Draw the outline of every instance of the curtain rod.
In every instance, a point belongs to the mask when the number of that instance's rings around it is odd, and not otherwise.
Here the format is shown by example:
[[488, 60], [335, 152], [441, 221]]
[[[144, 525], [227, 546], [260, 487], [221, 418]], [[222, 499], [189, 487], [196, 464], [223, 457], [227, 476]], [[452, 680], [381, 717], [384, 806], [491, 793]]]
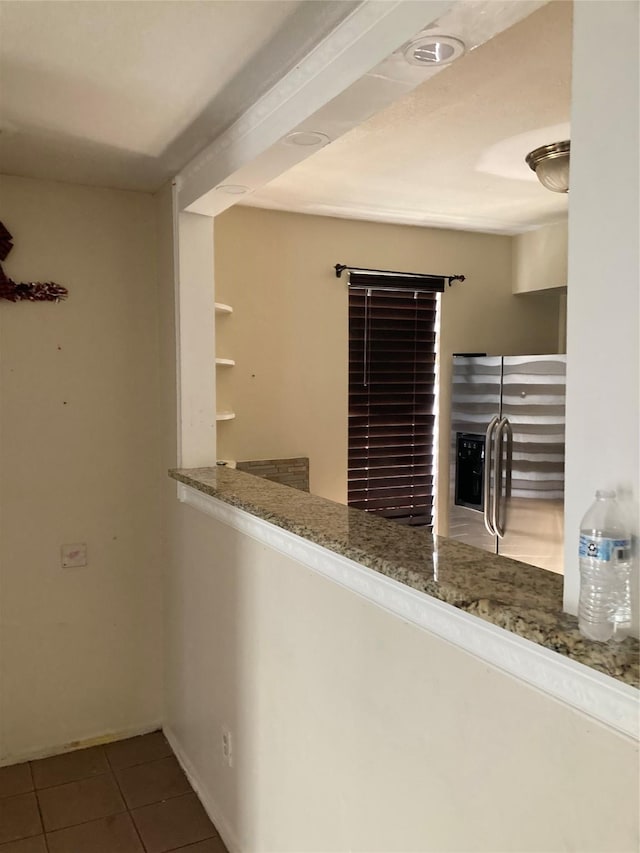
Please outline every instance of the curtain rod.
[[341, 277], [343, 271], [347, 271], [361, 273], [369, 273], [379, 275], [386, 275], [401, 278], [424, 280], [437, 280], [441, 281], [446, 280], [450, 287], [453, 281], [465, 281], [465, 275], [454, 275], [446, 276], [416, 273], [354, 267], [337, 263], [334, 267], [337, 279]]

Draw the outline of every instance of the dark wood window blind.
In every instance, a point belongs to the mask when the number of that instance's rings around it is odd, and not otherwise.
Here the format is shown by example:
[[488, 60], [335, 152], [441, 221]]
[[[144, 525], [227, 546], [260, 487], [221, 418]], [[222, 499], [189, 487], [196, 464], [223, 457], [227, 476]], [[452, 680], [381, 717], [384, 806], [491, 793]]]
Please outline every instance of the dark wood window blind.
[[444, 281], [430, 285], [431, 291], [414, 291], [410, 282], [396, 282], [387, 277], [370, 287], [365, 286], [372, 276], [362, 282], [352, 274], [349, 292], [349, 415], [348, 438], [348, 504], [406, 525], [432, 525], [433, 494], [437, 291], [444, 290]]

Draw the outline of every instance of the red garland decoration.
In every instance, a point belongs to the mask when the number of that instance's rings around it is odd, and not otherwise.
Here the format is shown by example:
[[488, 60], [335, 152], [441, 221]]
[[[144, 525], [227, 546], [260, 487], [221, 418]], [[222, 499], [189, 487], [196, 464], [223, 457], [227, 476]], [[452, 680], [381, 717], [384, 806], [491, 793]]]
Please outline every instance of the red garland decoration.
[[[25, 300], [30, 301], [59, 301], [67, 297], [68, 293], [66, 288], [53, 282], [39, 283], [41, 282], [18, 283], [7, 277], [0, 264], [0, 298], [14, 302]], [[0, 221], [0, 260], [4, 261], [13, 247], [12, 235]]]
[[4, 261], [11, 250], [13, 246], [12, 240], [12, 236], [1, 221], [0, 223], [0, 261]]

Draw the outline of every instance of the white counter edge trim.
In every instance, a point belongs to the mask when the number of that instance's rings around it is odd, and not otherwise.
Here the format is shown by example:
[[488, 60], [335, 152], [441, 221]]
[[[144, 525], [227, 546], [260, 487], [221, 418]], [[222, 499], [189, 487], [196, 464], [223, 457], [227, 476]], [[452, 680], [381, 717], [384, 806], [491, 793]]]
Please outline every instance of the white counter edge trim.
[[552, 651], [401, 583], [234, 506], [178, 482], [179, 500], [254, 539], [276, 550], [393, 614], [408, 621], [621, 733], [635, 739], [640, 737], [640, 691], [558, 653]]

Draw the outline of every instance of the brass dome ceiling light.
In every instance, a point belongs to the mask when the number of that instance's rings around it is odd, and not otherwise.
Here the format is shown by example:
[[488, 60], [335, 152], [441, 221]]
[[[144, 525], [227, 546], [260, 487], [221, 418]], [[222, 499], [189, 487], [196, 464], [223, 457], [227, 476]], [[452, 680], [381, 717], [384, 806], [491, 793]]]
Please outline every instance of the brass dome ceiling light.
[[525, 158], [526, 162], [535, 173], [542, 185], [553, 192], [568, 193], [569, 187], [570, 139], [559, 142], [542, 146], [530, 152]]

